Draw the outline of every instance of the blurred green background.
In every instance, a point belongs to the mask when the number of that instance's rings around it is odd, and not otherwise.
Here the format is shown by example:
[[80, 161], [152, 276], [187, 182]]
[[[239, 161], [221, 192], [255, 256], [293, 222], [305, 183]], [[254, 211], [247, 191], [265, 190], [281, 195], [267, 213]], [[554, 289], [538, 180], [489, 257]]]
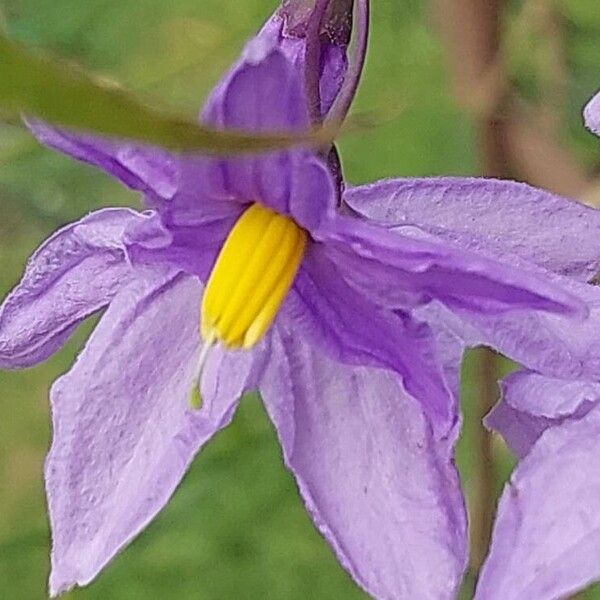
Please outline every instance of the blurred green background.
[[[248, 398], [233, 423], [198, 459], [168, 508], [88, 589], [71, 593], [70, 598], [130, 600], [145, 598], [214, 600], [228, 598], [320, 599], [331, 598], [364, 598], [338, 564], [304, 512], [293, 481], [283, 466], [275, 437], [257, 398]], [[0, 0], [0, 26], [29, 46], [63, 56], [120, 81], [153, 102], [193, 115], [207, 92], [250, 36], [278, 4], [273, 0]], [[340, 143], [347, 179], [357, 183], [394, 175], [478, 174], [478, 158], [471, 119], [454, 102], [442, 44], [434, 28], [427, 3], [416, 0], [374, 0], [374, 21], [370, 56], [356, 111], [374, 111], [385, 124], [343, 138]], [[68, 368], [91, 326], [85, 326], [59, 355], [36, 369], [14, 373], [0, 372], [0, 598], [34, 600], [45, 598], [49, 544], [41, 468], [50, 437], [47, 393], [50, 382]], [[16, 283], [28, 255], [53, 229], [99, 206], [137, 205], [138, 198], [95, 170], [43, 149], [19, 125], [0, 125], [0, 297]], [[593, 169], [600, 157], [600, 145], [583, 129], [579, 110], [600, 84], [600, 13], [596, 0], [558, 0], [552, 3], [561, 21], [566, 73], [562, 101], [560, 135], [582, 165]], [[539, 102], [538, 88], [543, 74], [544, 39], [526, 35], [527, 43], [512, 45], [509, 64], [514, 81], [525, 96]], [[461, 471], [468, 492], [474, 481], [471, 406], [475, 395], [476, 359], [471, 355], [464, 370], [465, 435], [458, 452]], [[497, 486], [499, 491], [513, 463], [508, 453], [496, 439], [500, 463]], [[517, 31], [523, 27], [523, 2], [513, 2], [506, 28]], [[600, 598], [591, 591], [586, 597]]]

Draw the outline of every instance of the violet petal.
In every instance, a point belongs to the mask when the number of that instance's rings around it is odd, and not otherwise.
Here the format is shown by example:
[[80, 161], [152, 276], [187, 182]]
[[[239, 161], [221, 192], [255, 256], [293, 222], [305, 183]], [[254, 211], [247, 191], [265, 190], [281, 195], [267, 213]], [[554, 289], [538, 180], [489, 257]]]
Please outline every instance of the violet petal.
[[93, 165], [105, 171], [132, 189], [142, 192], [155, 201], [169, 200], [174, 194], [177, 188], [177, 159], [166, 151], [129, 142], [114, 140], [97, 136], [69, 131], [54, 127], [38, 120], [28, 120], [27, 125], [40, 142], [76, 159]]
[[327, 245], [329, 254], [337, 265], [341, 266], [345, 275], [380, 302], [389, 306], [402, 305], [405, 292], [420, 294], [425, 302], [434, 298], [451, 307], [491, 315], [520, 308], [571, 314], [586, 315], [588, 311], [583, 301], [562, 286], [550, 281], [544, 275], [533, 270], [522, 269], [451, 245], [444, 241], [422, 232], [417, 235], [393, 231], [357, 218], [338, 215], [323, 224], [313, 235]]
[[57, 232], [42, 245], [31, 258], [21, 281], [0, 307], [0, 368], [26, 367], [46, 359], [59, 348], [80, 322], [108, 304], [121, 287], [129, 281], [132, 272], [126, 258], [125, 234], [128, 228], [135, 226], [143, 227], [148, 217], [127, 209], [105, 209], [89, 215]]
[[462, 248], [511, 262], [517, 257], [552, 271], [585, 281], [596, 275], [600, 270], [600, 245], [597, 240], [600, 226], [600, 211], [585, 206], [524, 184], [511, 181], [443, 177], [443, 178], [387, 180], [349, 189], [345, 192], [344, 201], [357, 212], [387, 226], [414, 225]]
[[131, 283], [113, 301], [71, 371], [55, 383], [51, 393], [54, 429], [54, 440], [46, 465], [47, 490], [53, 537], [51, 593], [55, 595], [75, 585], [87, 585], [113, 557], [152, 520], [168, 501], [198, 450], [220, 429], [230, 422], [238, 399], [248, 389], [254, 387], [255, 353], [226, 354], [216, 348], [209, 360], [202, 387], [203, 407], [199, 412], [189, 409], [189, 399], [195, 383], [200, 342], [198, 330], [201, 286], [193, 277], [156, 272]]
[[361, 586], [375, 598], [389, 599], [414, 598], [438, 600], [455, 598], [466, 561], [466, 525], [464, 505], [457, 473], [447, 443], [435, 441], [419, 405], [405, 393], [392, 373], [376, 369], [342, 366], [294, 334], [277, 332], [273, 335], [273, 356], [261, 385], [264, 402], [278, 432], [286, 464], [295, 475], [303, 498], [316, 526], [331, 545], [341, 563]]
[[[306, 109], [306, 100], [297, 70], [278, 47], [259, 37], [249, 43], [241, 59], [213, 92], [204, 110], [204, 120], [213, 125], [229, 129], [240, 129], [258, 132], [308, 131], [309, 124]], [[309, 152], [302, 150], [291, 150], [239, 158], [215, 159], [223, 174], [225, 188], [230, 195], [247, 203], [259, 201], [284, 214], [290, 214], [291, 178], [296, 163], [308, 158]]]
[[486, 425], [500, 433], [518, 456], [522, 458], [528, 453], [535, 442], [546, 429], [560, 425], [568, 420], [577, 420], [583, 417], [598, 404], [600, 397], [600, 383], [580, 380], [567, 380], [549, 377], [533, 372], [525, 370], [509, 375], [501, 384], [502, 398], [486, 418]]
[[566, 379], [600, 380], [600, 288], [549, 275], [565, 289], [576, 295], [588, 305], [589, 317], [584, 320], [575, 319], [562, 315], [523, 310], [494, 315], [477, 314], [472, 311], [457, 310], [455, 315], [446, 314], [445, 325], [471, 345], [485, 344], [491, 346], [528, 368], [549, 376]]
[[456, 398], [446, 382], [432, 332], [426, 324], [417, 322], [407, 313], [396, 313], [382, 308], [371, 302], [369, 298], [352, 287], [341, 277], [338, 266], [331, 262], [320, 245], [313, 245], [309, 249], [281, 315], [280, 322], [326, 352], [330, 357], [344, 364], [377, 366], [394, 371], [401, 377], [408, 392], [420, 401], [426, 414], [432, 419], [437, 435], [446, 436], [455, 423]]
[[540, 438], [526, 458], [520, 463], [505, 490], [499, 505], [490, 554], [483, 569], [476, 594], [476, 600], [524, 600], [568, 597], [600, 577], [600, 562], [597, 555], [600, 542], [600, 472], [597, 467], [600, 456], [600, 411], [596, 409], [580, 420], [547, 430]]
[[596, 135], [600, 135], [600, 93], [598, 93], [589, 101], [584, 110], [584, 118], [586, 126]]

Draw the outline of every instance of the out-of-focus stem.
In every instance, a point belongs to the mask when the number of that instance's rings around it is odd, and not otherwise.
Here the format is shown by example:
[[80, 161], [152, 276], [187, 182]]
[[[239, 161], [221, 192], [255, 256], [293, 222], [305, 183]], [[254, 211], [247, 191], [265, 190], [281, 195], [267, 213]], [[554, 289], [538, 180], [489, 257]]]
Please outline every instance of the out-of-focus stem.
[[[494, 177], [506, 177], [511, 174], [507, 151], [506, 123], [502, 106], [507, 97], [500, 51], [500, 26], [503, 0], [440, 0], [438, 7], [441, 13], [442, 25], [450, 51], [456, 85], [460, 96], [467, 97], [471, 90], [479, 103], [473, 112], [477, 134], [481, 169], [484, 175]], [[470, 503], [470, 572], [476, 580], [489, 548], [495, 511], [495, 472], [492, 434], [483, 426], [483, 418], [494, 405], [497, 395], [497, 357], [491, 350], [483, 348], [478, 351], [476, 400], [472, 417], [476, 424], [474, 445], [475, 451], [474, 461], [475, 484]]]
[[[477, 401], [474, 407], [473, 418], [477, 424], [474, 443], [477, 453], [474, 458], [476, 477], [476, 483], [470, 509], [470, 543], [471, 551], [470, 562], [471, 572], [477, 577], [488, 553], [491, 539], [496, 505], [495, 488], [496, 472], [492, 433], [484, 426], [483, 419], [493, 407], [497, 399], [497, 378], [498, 374], [497, 355], [489, 348], [481, 348], [478, 353], [477, 394]], [[508, 176], [510, 168], [507, 160], [505, 140], [505, 121], [490, 116], [481, 119], [478, 125], [481, 163], [485, 176], [502, 177]]]
[[497, 357], [492, 351], [486, 348], [481, 348], [478, 352], [477, 402], [473, 408], [473, 418], [478, 424], [474, 436], [474, 445], [477, 454], [473, 457], [474, 469], [476, 475], [474, 491], [470, 505], [470, 545], [471, 549], [470, 564], [470, 571], [476, 578], [484, 562], [488, 552], [492, 532], [495, 509], [495, 482], [496, 474], [492, 434], [483, 425], [482, 420], [493, 406], [496, 400]]
[[[489, 348], [481, 348], [478, 354], [477, 401], [474, 407], [473, 419], [477, 425], [474, 443], [477, 452], [474, 458], [476, 477], [476, 482], [470, 509], [470, 543], [471, 551], [470, 562], [471, 572], [477, 577], [487, 555], [491, 539], [496, 505], [495, 488], [496, 470], [492, 434], [483, 424], [483, 419], [492, 408], [497, 400], [497, 355]], [[505, 122], [491, 116], [481, 119], [478, 124], [480, 143], [480, 152], [482, 167], [485, 175], [497, 177], [508, 176], [509, 168], [505, 150]]]
[[[452, 73], [457, 102], [478, 121], [480, 139], [488, 135], [483, 132], [485, 128], [498, 130], [505, 150], [501, 169], [485, 170], [486, 175], [517, 178], [569, 197], [578, 198], [583, 196], [596, 204], [598, 195], [590, 177], [573, 156], [569, 148], [564, 146], [547, 127], [547, 120], [540, 118], [539, 106], [533, 109], [517, 96], [504, 72], [501, 49], [509, 45], [500, 40], [499, 13], [504, 0], [433, 0], [439, 28], [447, 45], [447, 59]], [[487, 166], [488, 162], [483, 151], [482, 158]], [[553, 33], [558, 36], [559, 29], [555, 29]], [[530, 0], [525, 7], [535, 2]], [[536, 4], [543, 0], [535, 0]]]
[[[473, 417], [477, 424], [475, 446], [478, 452], [475, 458], [477, 478], [475, 490], [471, 504], [470, 559], [471, 572], [477, 577], [488, 553], [491, 539], [496, 505], [495, 490], [496, 474], [492, 433], [483, 425], [483, 419], [493, 407], [497, 398], [497, 355], [487, 347], [479, 350], [477, 392], [477, 401]], [[509, 177], [510, 167], [506, 149], [506, 121], [492, 114], [483, 116], [477, 124], [478, 129], [480, 161], [484, 175], [494, 177]], [[498, 62], [501, 0], [495, 2], [483, 0], [479, 3], [488, 6], [487, 21], [489, 36], [487, 44], [491, 47], [488, 52], [490, 63]]]

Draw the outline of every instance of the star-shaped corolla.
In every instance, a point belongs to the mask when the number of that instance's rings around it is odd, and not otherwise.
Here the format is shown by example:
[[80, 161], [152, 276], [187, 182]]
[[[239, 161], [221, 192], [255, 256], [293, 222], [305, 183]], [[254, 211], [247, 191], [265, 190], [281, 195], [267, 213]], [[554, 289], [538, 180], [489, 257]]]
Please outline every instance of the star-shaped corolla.
[[[311, 151], [301, 149], [243, 158], [180, 157], [158, 150], [77, 135], [32, 122], [33, 131], [47, 144], [101, 167], [143, 194], [148, 210], [107, 209], [92, 214], [54, 234], [32, 257], [22, 280], [0, 308], [0, 367], [29, 367], [53, 354], [83, 319], [101, 310], [106, 311], [72, 369], [51, 387], [54, 439], [45, 469], [53, 536], [51, 590], [54, 595], [77, 584], [86, 585], [157, 513], [170, 498], [194, 456], [212, 436], [231, 421], [241, 395], [258, 388], [312, 518], [356, 581], [376, 598], [451, 598], [459, 586], [466, 559], [466, 533], [464, 505], [451, 455], [457, 424], [456, 365], [463, 347], [451, 337], [441, 339], [415, 312], [438, 303], [456, 317], [498, 318], [510, 311], [532, 316], [548, 310], [566, 320], [585, 312], [585, 303], [533, 267], [511, 263], [453, 243], [415, 223], [400, 229], [371, 222], [349, 212], [361, 191], [343, 192], [326, 161]], [[298, 131], [309, 127], [305, 88], [297, 65], [282, 44], [283, 20], [278, 16], [247, 48], [209, 100], [202, 118], [218, 127], [260, 131]], [[489, 184], [481, 190], [500, 194], [512, 184]], [[189, 405], [199, 385], [202, 405], [198, 411]]]

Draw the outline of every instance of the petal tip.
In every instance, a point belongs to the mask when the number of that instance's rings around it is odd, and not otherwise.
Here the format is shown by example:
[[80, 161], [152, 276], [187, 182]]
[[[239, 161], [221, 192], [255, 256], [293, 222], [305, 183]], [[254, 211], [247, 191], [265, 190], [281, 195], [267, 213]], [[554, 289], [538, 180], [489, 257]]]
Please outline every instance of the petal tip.
[[58, 572], [56, 568], [53, 568], [49, 580], [48, 591], [50, 598], [57, 598], [71, 591], [78, 583], [74, 577], [67, 577], [63, 574]]
[[583, 113], [585, 125], [591, 131], [597, 135], [600, 135], [600, 91], [591, 99], [585, 107]]

